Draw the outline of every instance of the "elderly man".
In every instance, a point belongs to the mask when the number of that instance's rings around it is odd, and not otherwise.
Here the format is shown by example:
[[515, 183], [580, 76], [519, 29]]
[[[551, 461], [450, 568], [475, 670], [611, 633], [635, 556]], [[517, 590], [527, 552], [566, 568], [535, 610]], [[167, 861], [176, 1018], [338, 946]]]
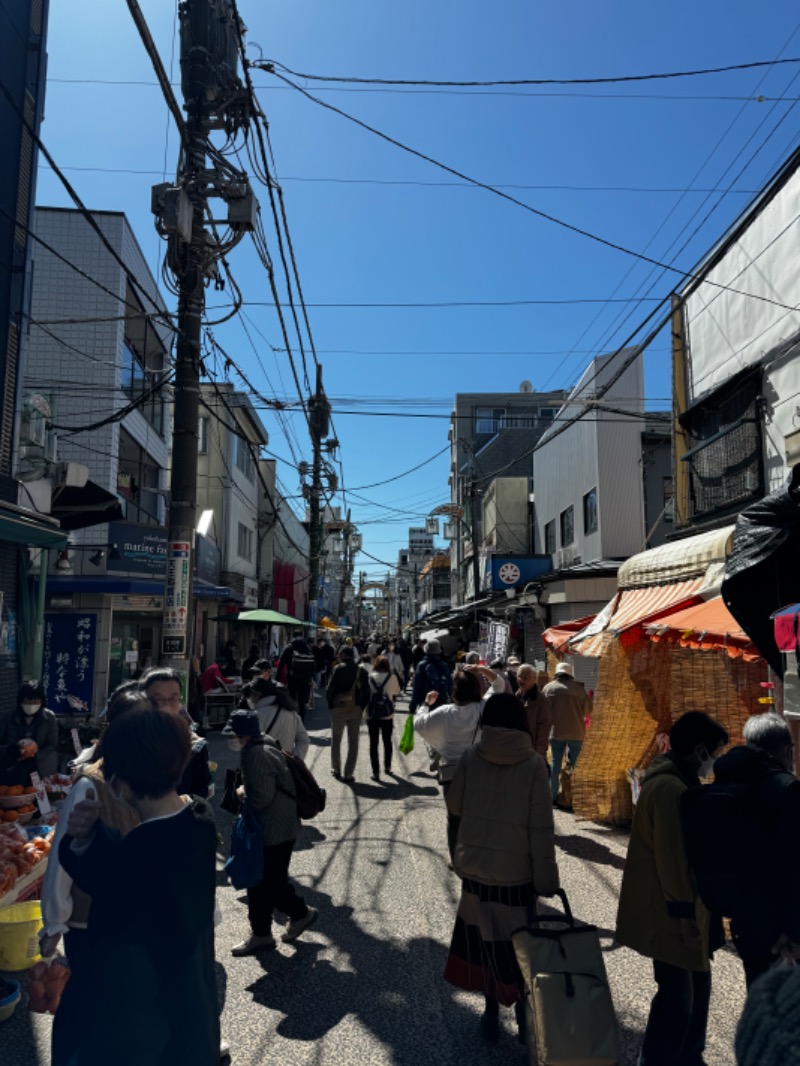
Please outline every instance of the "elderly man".
[[560, 774], [565, 751], [572, 766], [576, 766], [586, 734], [585, 719], [591, 714], [591, 703], [583, 684], [574, 679], [572, 666], [566, 662], [559, 662], [555, 670], [555, 679], [544, 687], [541, 694], [551, 708], [552, 726], [550, 745], [552, 758], [551, 771], [551, 794], [555, 804], [559, 790]]
[[532, 664], [523, 663], [517, 670], [517, 686], [516, 696], [522, 702], [526, 712], [529, 732], [532, 738], [534, 748], [546, 761], [552, 720], [549, 702], [539, 693], [536, 668]]

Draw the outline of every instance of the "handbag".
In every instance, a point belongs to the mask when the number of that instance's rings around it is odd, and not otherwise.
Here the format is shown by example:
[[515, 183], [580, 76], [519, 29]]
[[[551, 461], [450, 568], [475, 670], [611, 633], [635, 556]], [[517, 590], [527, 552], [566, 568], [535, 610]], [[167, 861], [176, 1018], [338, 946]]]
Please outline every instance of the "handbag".
[[[538, 915], [528, 927], [512, 933], [512, 941], [526, 990], [527, 1041], [531, 1066], [617, 1066], [621, 1054], [616, 1020], [605, 968], [597, 926], [576, 926], [565, 892], [561, 889], [558, 893], [566, 916]], [[541, 922], [558, 925], [562, 928], [539, 928]]]
[[409, 755], [414, 750], [414, 716], [409, 714], [400, 740], [398, 746], [399, 751], [405, 755]]
[[245, 801], [242, 805], [241, 812], [234, 821], [231, 834], [230, 856], [224, 865], [234, 888], [239, 889], [251, 888], [264, 879], [264, 847], [262, 830], [259, 821], [249, 804]]
[[226, 772], [224, 793], [220, 804], [220, 808], [231, 814], [238, 815], [241, 807], [241, 802], [236, 795], [236, 791], [242, 783], [241, 770], [227, 769]]

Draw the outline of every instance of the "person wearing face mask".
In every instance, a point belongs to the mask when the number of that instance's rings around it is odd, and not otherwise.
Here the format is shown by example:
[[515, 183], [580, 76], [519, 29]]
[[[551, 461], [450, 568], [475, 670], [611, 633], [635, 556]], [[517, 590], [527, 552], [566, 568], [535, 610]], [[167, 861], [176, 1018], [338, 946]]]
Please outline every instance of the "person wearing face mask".
[[239, 798], [247, 803], [259, 822], [262, 833], [264, 862], [262, 881], [247, 889], [248, 914], [252, 935], [232, 948], [232, 955], [240, 958], [276, 948], [276, 942], [272, 932], [273, 913], [277, 909], [288, 916], [289, 923], [281, 939], [285, 942], [292, 942], [317, 920], [317, 909], [308, 906], [289, 880], [289, 865], [300, 827], [294, 781], [284, 756], [275, 740], [261, 735], [258, 715], [251, 711], [235, 711], [229, 720], [229, 747], [240, 754], [243, 784], [239, 790]]
[[20, 687], [17, 694], [17, 706], [13, 712], [0, 718], [0, 780], [7, 785], [30, 785], [30, 773], [36, 771], [42, 778], [58, 772], [58, 729], [56, 715], [45, 707], [45, 691], [40, 681], [26, 681]]
[[639, 1061], [640, 1066], [703, 1066], [711, 987], [710, 958], [725, 941], [720, 919], [712, 917], [700, 898], [690, 870], [682, 817], [682, 798], [689, 790], [701, 787], [699, 777], [709, 775], [729, 736], [721, 724], [705, 713], [691, 710], [676, 720], [669, 733], [671, 751], [655, 758], [645, 776], [635, 811], [620, 893], [616, 934], [616, 942], [652, 959], [657, 991], [651, 1005]]
[[[307, 732], [285, 689], [269, 680], [258, 678], [248, 686], [247, 699], [248, 709], [254, 711], [258, 716], [261, 732], [268, 735], [278, 742], [282, 750], [286, 751], [305, 761], [310, 742]], [[224, 734], [229, 735], [230, 731], [226, 725]]]

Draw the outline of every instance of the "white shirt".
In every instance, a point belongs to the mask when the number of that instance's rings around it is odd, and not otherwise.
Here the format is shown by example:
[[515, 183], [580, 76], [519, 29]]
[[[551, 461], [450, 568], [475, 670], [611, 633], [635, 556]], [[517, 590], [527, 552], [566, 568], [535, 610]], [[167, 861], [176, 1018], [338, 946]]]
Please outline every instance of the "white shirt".
[[292, 709], [281, 709], [276, 718], [277, 707], [275, 695], [262, 698], [253, 709], [258, 716], [261, 731], [266, 733], [271, 724], [269, 735], [280, 744], [281, 748], [304, 761], [310, 745], [308, 734], [297, 712]]
[[483, 699], [466, 705], [447, 704], [431, 709], [424, 705], [420, 706], [414, 718], [414, 729], [441, 757], [441, 765], [455, 765], [467, 749], [480, 739], [479, 721], [485, 701], [493, 694], [505, 692], [505, 678], [498, 676], [491, 685]]

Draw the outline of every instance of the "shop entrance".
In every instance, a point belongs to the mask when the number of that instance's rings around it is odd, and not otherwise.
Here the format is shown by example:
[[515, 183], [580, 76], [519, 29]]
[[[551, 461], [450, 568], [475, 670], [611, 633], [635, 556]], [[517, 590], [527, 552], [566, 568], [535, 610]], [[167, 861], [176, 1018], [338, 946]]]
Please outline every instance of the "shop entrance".
[[161, 628], [159, 619], [150, 619], [139, 614], [135, 615], [115, 612], [113, 616], [109, 663], [109, 692], [125, 681], [136, 679], [146, 670], [157, 663]]

